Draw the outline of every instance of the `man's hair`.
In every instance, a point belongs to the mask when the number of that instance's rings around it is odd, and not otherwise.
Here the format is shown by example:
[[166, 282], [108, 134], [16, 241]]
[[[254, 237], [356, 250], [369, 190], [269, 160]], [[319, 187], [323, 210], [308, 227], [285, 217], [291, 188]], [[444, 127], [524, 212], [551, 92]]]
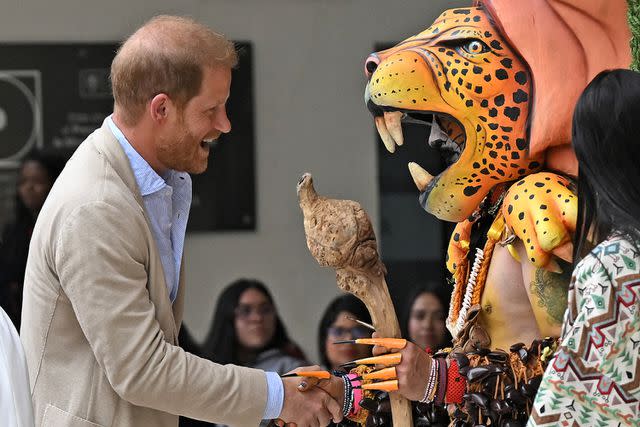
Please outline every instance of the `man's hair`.
[[128, 125], [135, 125], [141, 117], [148, 101], [158, 94], [163, 93], [169, 96], [180, 110], [188, 101], [199, 93], [205, 67], [223, 67], [232, 68], [237, 65], [238, 57], [233, 43], [223, 36], [189, 18], [163, 15], [153, 18], [135, 32], [121, 45], [111, 65], [111, 78], [115, 107], [120, 113], [120, 118]]

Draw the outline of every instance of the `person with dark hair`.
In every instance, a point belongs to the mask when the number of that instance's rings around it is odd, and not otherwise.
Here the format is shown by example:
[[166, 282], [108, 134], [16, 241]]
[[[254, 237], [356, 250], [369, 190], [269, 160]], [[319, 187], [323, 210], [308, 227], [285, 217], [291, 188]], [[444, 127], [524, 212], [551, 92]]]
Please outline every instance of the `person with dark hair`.
[[640, 417], [640, 167], [640, 74], [629, 70], [615, 70], [598, 73], [580, 97], [574, 111], [572, 130], [572, 142], [579, 164], [578, 187], [578, 213], [574, 249], [574, 267], [558, 352], [547, 368], [534, 403], [529, 426], [585, 425], [635, 425]]
[[15, 213], [14, 221], [6, 225], [3, 230], [0, 242], [0, 305], [5, 311], [15, 326], [19, 330], [21, 322], [22, 296], [24, 278], [30, 239], [36, 219], [52, 186], [63, 167], [62, 159], [53, 154], [36, 150], [31, 152], [23, 158], [19, 170], [16, 188]]
[[283, 374], [301, 366], [308, 365], [304, 353], [289, 337], [285, 327], [277, 312], [274, 301], [267, 287], [260, 281], [253, 279], [239, 279], [225, 288], [219, 297], [209, 333], [202, 347], [201, 356], [220, 364], [232, 363], [237, 365], [251, 367]]
[[434, 352], [451, 345], [451, 337], [446, 327], [445, 321], [447, 313], [448, 300], [441, 290], [442, 286], [438, 286], [432, 282], [428, 284], [419, 286], [414, 289], [406, 301], [405, 307], [400, 314], [400, 324], [402, 336], [410, 340], [423, 349], [429, 349]]
[[[219, 364], [231, 364], [275, 372], [281, 375], [299, 367], [309, 365], [303, 352], [289, 337], [283, 322], [277, 312], [274, 300], [267, 287], [260, 281], [253, 279], [239, 279], [227, 286], [219, 296], [209, 332], [203, 344], [198, 348], [184, 327], [181, 331], [191, 352]], [[181, 417], [180, 423], [181, 427], [211, 426], [212, 424]], [[264, 420], [261, 425], [267, 424]], [[181, 346], [185, 347], [181, 341]]]
[[371, 317], [364, 303], [356, 297], [350, 294], [343, 294], [334, 299], [326, 309], [321, 319], [318, 332], [318, 346], [321, 364], [331, 370], [340, 369], [340, 365], [353, 360], [371, 355], [371, 350], [369, 346], [350, 344], [334, 344], [335, 341], [370, 337], [372, 331], [352, 320], [357, 319], [367, 323], [371, 323]]

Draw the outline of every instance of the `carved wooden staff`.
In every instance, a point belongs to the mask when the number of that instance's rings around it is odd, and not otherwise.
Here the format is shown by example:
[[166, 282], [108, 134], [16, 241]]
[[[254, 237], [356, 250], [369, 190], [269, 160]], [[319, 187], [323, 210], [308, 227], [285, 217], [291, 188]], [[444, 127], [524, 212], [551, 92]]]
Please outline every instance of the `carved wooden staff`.
[[[336, 270], [338, 288], [355, 295], [365, 303], [371, 315], [375, 329], [383, 337], [401, 337], [401, 332], [385, 279], [386, 270], [378, 254], [377, 243], [372, 225], [368, 216], [356, 201], [328, 199], [318, 195], [314, 189], [311, 174], [305, 173], [299, 181], [297, 188], [299, 202], [304, 218], [304, 226], [308, 248], [320, 265], [332, 267]], [[412, 420], [411, 404], [408, 400], [396, 393], [390, 393], [393, 426], [404, 427], [413, 425]]]

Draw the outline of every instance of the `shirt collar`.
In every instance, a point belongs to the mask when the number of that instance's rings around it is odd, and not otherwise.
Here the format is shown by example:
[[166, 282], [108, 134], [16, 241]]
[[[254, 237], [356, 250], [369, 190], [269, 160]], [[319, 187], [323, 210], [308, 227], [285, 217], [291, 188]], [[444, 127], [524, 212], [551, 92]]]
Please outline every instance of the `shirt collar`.
[[[133, 147], [129, 142], [121, 130], [117, 126], [110, 115], [105, 119], [111, 131], [119, 142], [128, 158], [142, 197], [156, 192], [167, 186], [166, 181], [154, 171], [148, 163]], [[169, 170], [167, 176], [171, 175], [173, 171]]]

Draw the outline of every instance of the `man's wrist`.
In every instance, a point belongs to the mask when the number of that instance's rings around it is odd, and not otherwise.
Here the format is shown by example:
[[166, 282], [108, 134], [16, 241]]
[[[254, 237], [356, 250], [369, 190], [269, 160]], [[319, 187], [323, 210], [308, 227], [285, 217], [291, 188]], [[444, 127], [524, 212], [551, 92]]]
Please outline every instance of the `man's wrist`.
[[278, 374], [274, 372], [265, 372], [267, 384], [267, 401], [263, 418], [266, 419], [274, 419], [279, 417], [282, 411], [284, 400], [284, 386], [282, 380]]

